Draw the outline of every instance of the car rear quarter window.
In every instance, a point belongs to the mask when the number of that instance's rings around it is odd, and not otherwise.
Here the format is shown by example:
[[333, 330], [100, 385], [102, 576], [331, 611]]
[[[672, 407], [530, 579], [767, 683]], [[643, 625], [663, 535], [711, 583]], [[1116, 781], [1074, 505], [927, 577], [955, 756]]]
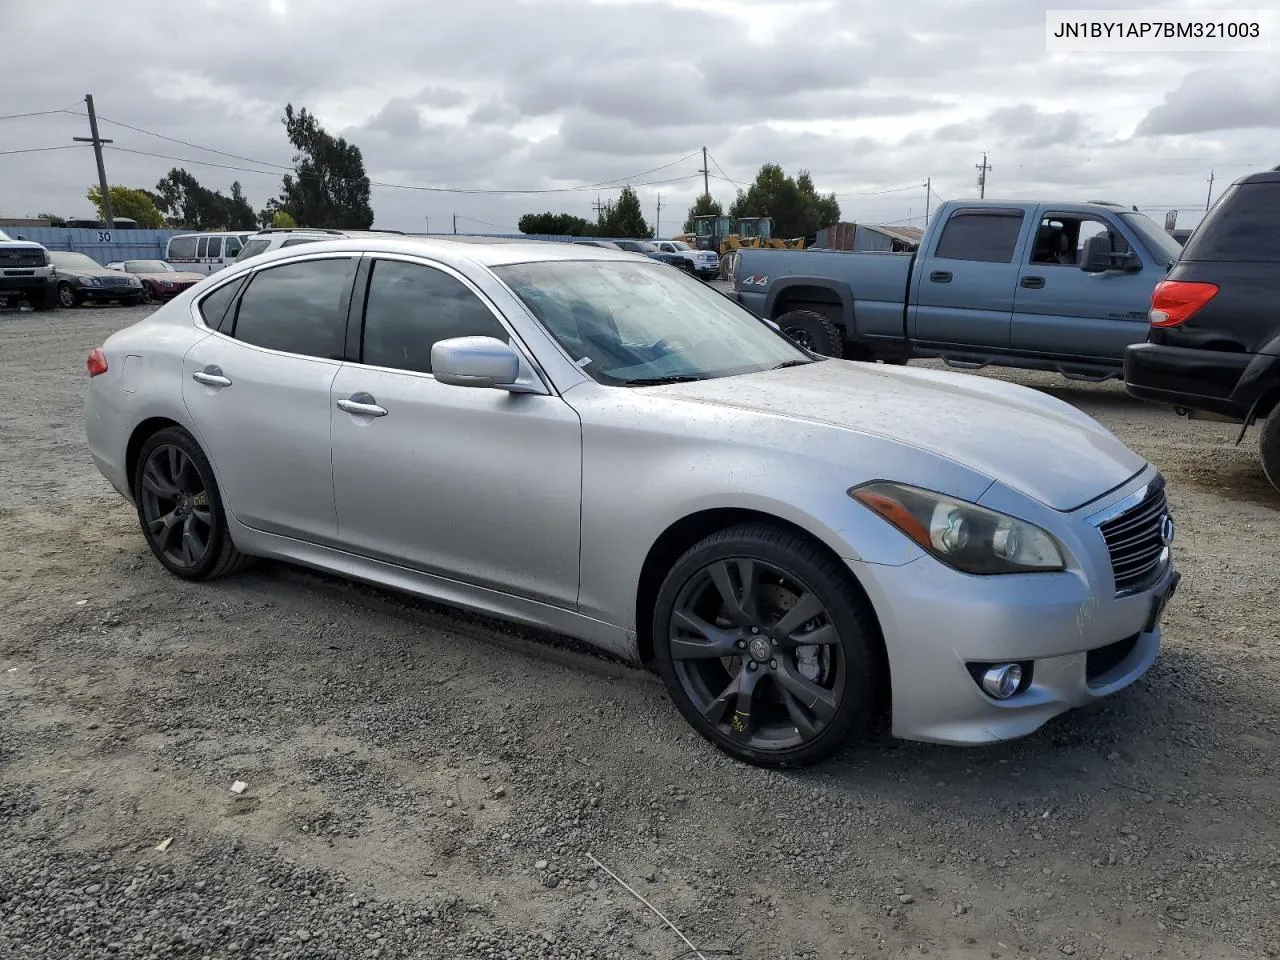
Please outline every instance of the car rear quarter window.
[[490, 336], [509, 343], [510, 336], [489, 307], [461, 282], [447, 273], [424, 265], [390, 260], [379, 260], [374, 264], [369, 286], [363, 331], [362, 362], [371, 365], [427, 373], [431, 373], [431, 348], [437, 341], [462, 336]]
[[285, 240], [281, 245], [282, 248], [287, 247], [316, 242], [323, 238], [317, 237], [298, 237]]
[[237, 258], [239, 260], [245, 260], [258, 255], [266, 251], [269, 246], [269, 240], [265, 239], [252, 239], [246, 243]]
[[1223, 196], [1188, 240], [1180, 258], [1185, 261], [1249, 261], [1275, 263], [1280, 261], [1280, 182], [1265, 182], [1237, 184]]
[[200, 303], [198, 308], [204, 323], [209, 328], [215, 330], [222, 330], [225, 324], [230, 327], [228, 309], [234, 300], [236, 294], [244, 284], [244, 277], [237, 281], [225, 284], [206, 296]]
[[937, 259], [944, 259], [996, 263], [1011, 263], [1023, 224], [1023, 213], [1019, 211], [1001, 212], [997, 213], [984, 211], [967, 212], [961, 211], [953, 215], [945, 225], [934, 255]]
[[328, 359], [343, 359], [347, 309], [356, 263], [351, 257], [298, 262], [264, 269], [253, 275], [239, 302], [232, 334], [237, 340], [283, 352]]

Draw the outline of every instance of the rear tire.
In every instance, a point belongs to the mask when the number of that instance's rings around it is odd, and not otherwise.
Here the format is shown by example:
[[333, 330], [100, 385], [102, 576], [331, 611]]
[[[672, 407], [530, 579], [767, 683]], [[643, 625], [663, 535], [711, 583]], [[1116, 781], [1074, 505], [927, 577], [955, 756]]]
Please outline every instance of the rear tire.
[[254, 559], [241, 553], [232, 541], [223, 505], [211, 465], [194, 437], [180, 426], [159, 430], [145, 441], [139, 454], [133, 477], [133, 491], [144, 539], [160, 563], [175, 576], [194, 581], [217, 578], [247, 567]]
[[1280, 492], [1280, 404], [1276, 405], [1270, 412], [1262, 427], [1259, 444], [1260, 452], [1264, 473], [1273, 486]]
[[837, 326], [828, 318], [814, 311], [806, 310], [793, 310], [783, 314], [775, 321], [785, 334], [801, 346], [815, 353], [834, 358], [842, 358], [844, 351], [843, 339]]
[[701, 735], [732, 756], [755, 765], [782, 768], [819, 762], [834, 753], [851, 737], [866, 733], [883, 675], [879, 630], [873, 614], [848, 572], [811, 541], [770, 523], [750, 522], [713, 534], [695, 545], [676, 562], [662, 584], [653, 613], [654, 662], [677, 708]]

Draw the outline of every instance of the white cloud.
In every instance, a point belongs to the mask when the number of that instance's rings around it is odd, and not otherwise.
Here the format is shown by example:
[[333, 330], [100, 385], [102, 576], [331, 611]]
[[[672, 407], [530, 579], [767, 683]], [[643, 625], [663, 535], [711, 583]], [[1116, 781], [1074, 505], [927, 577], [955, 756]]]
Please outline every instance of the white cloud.
[[[847, 0], [479, 0], [441, 14], [439, 5], [403, 0], [364, 3], [354, 19], [350, 0], [194, 0], [179, 7], [160, 0], [116, 0], [106, 19], [87, 0], [64, 0], [6, 10], [6, 76], [22, 79], [0, 92], [0, 115], [69, 106], [90, 89], [103, 117], [268, 164], [288, 164], [293, 153], [279, 120], [285, 102], [308, 107], [325, 126], [361, 148], [374, 181], [481, 189], [544, 188], [615, 180], [669, 181], [639, 188], [647, 211], [661, 192], [668, 227], [701, 190], [700, 149], [705, 144], [730, 178], [747, 181], [764, 161], [810, 170], [819, 189], [839, 193], [846, 218], [885, 221], [923, 215], [925, 177], [943, 197], [973, 195], [976, 162], [989, 151], [991, 190], [1004, 196], [1107, 197], [1149, 206], [1181, 205], [1204, 193], [1210, 168], [1220, 185], [1252, 169], [1273, 167], [1280, 68], [1267, 56], [1065, 56], [1044, 51], [1044, 7], [1017, 0], [915, 0], [909, 6]], [[103, 131], [118, 147], [182, 160], [108, 152], [110, 180], [149, 188], [172, 167], [186, 165], [204, 184], [224, 190], [237, 178], [257, 206], [279, 190], [279, 169], [159, 139], [104, 121]], [[521, 212], [554, 208], [589, 216], [597, 191], [504, 196], [378, 189], [372, 195], [378, 225], [415, 230], [429, 214], [441, 224], [451, 215], [513, 227]], [[87, 148], [0, 156], [0, 214], [88, 214], [84, 192], [96, 174]], [[88, 132], [83, 117], [57, 115], [0, 122], [0, 150], [61, 145]], [[65, 58], [50, 70], [46, 42], [69, 22], [94, 22], [96, 45], [113, 56]], [[731, 200], [734, 185], [716, 178], [712, 192]], [[696, 157], [637, 179], [636, 175], [690, 154]], [[1093, 0], [1092, 6], [1127, 6], [1127, 0]]]

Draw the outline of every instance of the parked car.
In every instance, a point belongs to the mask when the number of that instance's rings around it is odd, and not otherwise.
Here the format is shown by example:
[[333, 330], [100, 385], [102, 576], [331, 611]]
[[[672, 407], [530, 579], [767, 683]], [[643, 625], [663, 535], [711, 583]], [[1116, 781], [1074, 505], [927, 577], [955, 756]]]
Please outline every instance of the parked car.
[[142, 534], [161, 566], [193, 581], [240, 570], [253, 555], [297, 562], [578, 637], [613, 654], [654, 664], [680, 710], [703, 736], [740, 759], [776, 767], [818, 760], [867, 727], [879, 705], [888, 703], [896, 736], [966, 745], [1026, 735], [1064, 710], [1093, 702], [1133, 683], [1157, 658], [1162, 612], [1178, 581], [1168, 549], [1173, 534], [1160, 473], [1085, 414], [1050, 395], [1004, 382], [935, 370], [881, 367], [816, 357], [709, 285], [620, 251], [547, 243], [486, 243], [369, 236], [334, 240], [253, 258], [109, 338], [89, 355], [85, 424], [96, 467], [137, 509]]
[[213, 232], [175, 235], [168, 240], [164, 259], [180, 269], [205, 275], [217, 272], [234, 262], [253, 231], [236, 231], [232, 232]]
[[270, 228], [259, 231], [250, 238], [237, 258], [237, 262], [242, 262], [256, 256], [283, 248], [291, 247], [338, 237], [355, 237], [370, 234], [386, 234], [403, 235], [403, 231], [389, 230], [348, 230], [302, 227]]
[[58, 304], [55, 269], [46, 248], [39, 243], [14, 239], [0, 230], [0, 300], [7, 301], [23, 299], [34, 309], [40, 311], [54, 309]]
[[631, 239], [619, 239], [612, 242], [615, 247], [628, 252], [637, 253], [666, 264], [685, 269], [685, 261], [683, 257], [663, 252], [653, 242]]
[[681, 257], [687, 270], [705, 279], [717, 277], [720, 269], [720, 258], [714, 250], [696, 250], [683, 241], [673, 240], [655, 240], [651, 243], [660, 251]]
[[1102, 380], [1122, 377], [1125, 348], [1146, 338], [1149, 295], [1181, 251], [1177, 243], [1150, 218], [1117, 204], [980, 201], [952, 201], [941, 204], [916, 253], [858, 253], [830, 250], [739, 249], [732, 254], [734, 295], [752, 311], [777, 322], [803, 345], [825, 355], [900, 363], [911, 357], [940, 357], [953, 366], [972, 368], [993, 365], [1055, 371], [1074, 379]]
[[205, 274], [180, 271], [164, 261], [158, 260], [128, 260], [108, 263], [106, 268], [121, 271], [135, 276], [142, 282], [145, 302], [171, 299], [205, 278]]
[[146, 298], [145, 288], [137, 277], [103, 267], [83, 253], [64, 251], [51, 251], [49, 255], [57, 271], [57, 292], [59, 303], [63, 308], [72, 308], [87, 302], [114, 302], [128, 304], [142, 304]]
[[1127, 391], [1135, 397], [1171, 405], [1183, 415], [1244, 424], [1238, 442], [1252, 423], [1265, 419], [1259, 439], [1263, 469], [1271, 482], [1280, 490], [1280, 315], [1276, 307], [1280, 289], [1280, 168], [1236, 180], [1190, 237], [1166, 279], [1152, 293], [1148, 341], [1130, 347], [1126, 353], [1125, 379]]

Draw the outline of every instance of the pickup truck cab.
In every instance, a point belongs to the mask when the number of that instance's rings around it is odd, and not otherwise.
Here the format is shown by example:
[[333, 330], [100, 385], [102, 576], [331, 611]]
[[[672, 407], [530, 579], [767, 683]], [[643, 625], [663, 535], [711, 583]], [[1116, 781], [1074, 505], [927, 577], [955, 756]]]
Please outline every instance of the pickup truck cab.
[[901, 363], [912, 357], [940, 357], [953, 366], [967, 368], [995, 365], [1056, 371], [1072, 379], [1103, 380], [1122, 377], [1125, 348], [1147, 338], [1150, 295], [1181, 251], [1176, 241], [1147, 216], [1113, 203], [987, 201], [944, 202], [931, 222], [916, 253], [850, 253], [845, 251], [748, 249], [738, 250], [733, 267], [734, 298], [759, 315], [775, 322], [803, 345], [828, 356]]
[[46, 248], [39, 243], [14, 239], [0, 230], [0, 301], [25, 299], [33, 310], [41, 311], [55, 309], [58, 305], [56, 272]]

